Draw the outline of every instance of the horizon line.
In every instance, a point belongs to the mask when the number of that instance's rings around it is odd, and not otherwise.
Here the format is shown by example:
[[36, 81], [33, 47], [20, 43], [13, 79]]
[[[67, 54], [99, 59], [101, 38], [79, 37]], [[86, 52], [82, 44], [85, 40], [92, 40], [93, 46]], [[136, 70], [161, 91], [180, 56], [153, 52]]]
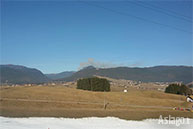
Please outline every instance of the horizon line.
[[107, 69], [114, 68], [118, 68], [122, 67], [123, 69], [123, 67], [128, 68], [146, 68], [159, 67], [163, 67], [161, 66], [165, 67], [163, 66], [168, 67], [176, 67], [174, 66], [179, 67], [193, 67], [193, 65], [161, 65], [147, 66], [122, 66], [108, 67], [104, 68], [100, 67], [96, 67], [92, 65], [89, 65], [84, 67], [80, 69], [74, 70], [64, 70], [60, 72], [53, 72], [45, 73], [47, 72], [42, 72], [42, 70], [35, 67], [30, 67], [25, 65], [15, 64], [0, 64], [0, 66], [5, 65], [9, 66], [8, 65], [12, 66], [10, 65], [15, 66], [20, 66], [33, 69], [36, 69], [40, 71], [44, 74], [56, 74], [64, 72], [76, 72], [88, 67], [94, 67], [96, 69]]

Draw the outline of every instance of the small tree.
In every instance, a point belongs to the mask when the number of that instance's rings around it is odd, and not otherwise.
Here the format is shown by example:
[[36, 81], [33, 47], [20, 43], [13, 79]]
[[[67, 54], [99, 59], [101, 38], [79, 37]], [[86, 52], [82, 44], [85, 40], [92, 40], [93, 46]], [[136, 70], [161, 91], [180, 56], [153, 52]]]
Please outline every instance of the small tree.
[[188, 86], [189, 88], [193, 88], [193, 84], [189, 84]]
[[180, 93], [180, 86], [177, 84], [170, 84], [167, 88], [166, 86], [165, 93], [181, 94]]
[[183, 95], [188, 95], [192, 94], [192, 90], [185, 85], [181, 85], [180, 88], [180, 94]]

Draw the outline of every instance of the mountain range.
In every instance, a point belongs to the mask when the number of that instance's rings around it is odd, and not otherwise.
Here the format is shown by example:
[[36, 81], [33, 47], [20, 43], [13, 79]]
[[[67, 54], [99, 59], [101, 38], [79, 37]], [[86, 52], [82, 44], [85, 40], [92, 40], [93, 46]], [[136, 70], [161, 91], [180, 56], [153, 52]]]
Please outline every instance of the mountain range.
[[73, 81], [79, 79], [77, 78], [91, 77], [95, 75], [103, 76], [112, 78], [117, 79], [122, 79], [139, 81], [146, 82], [176, 82], [174, 81], [186, 83], [192, 82], [193, 78], [192, 74], [193, 72], [193, 67], [191, 66], [160, 66], [141, 68], [137, 68], [139, 67], [134, 68], [126, 67], [106, 68], [102, 69], [98, 69], [92, 66], [88, 66], [88, 67], [81, 70], [73, 74], [72, 76], [65, 78], [61, 79], [64, 81]]
[[53, 81], [75, 81], [80, 78], [96, 76], [95, 75], [108, 77], [116, 79], [122, 79], [139, 81], [146, 82], [173, 82], [177, 81], [178, 82], [182, 82], [186, 84], [192, 82], [193, 78], [192, 74], [193, 72], [193, 67], [191, 66], [162, 66], [148, 67], [142, 68], [134, 67], [136, 68], [127, 67], [105, 68], [96, 68], [92, 66], [89, 66], [82, 69], [76, 72], [72, 71], [59, 73], [57, 74], [44, 74], [40, 71], [36, 69], [23, 66], [15, 65], [0, 65], [0, 79], [1, 83], [10, 83], [14, 84], [31, 83], [41, 83]]
[[18, 84], [35, 83], [43, 83], [48, 82], [51, 80], [45, 76], [42, 72], [38, 70], [33, 68], [29, 68], [24, 66], [16, 65], [0, 65], [0, 82], [3, 83]]

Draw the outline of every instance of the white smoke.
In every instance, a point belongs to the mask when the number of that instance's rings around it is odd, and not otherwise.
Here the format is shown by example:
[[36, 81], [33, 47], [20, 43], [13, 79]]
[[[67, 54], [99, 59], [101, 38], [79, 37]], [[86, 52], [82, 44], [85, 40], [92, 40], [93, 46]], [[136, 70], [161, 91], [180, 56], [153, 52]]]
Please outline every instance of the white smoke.
[[79, 68], [78, 67], [79, 70], [85, 67], [90, 66], [94, 66], [96, 68], [107, 68], [118, 67], [119, 65], [114, 64], [110, 62], [104, 62], [96, 61], [92, 58], [88, 58], [88, 61], [84, 62], [81, 62]]
[[111, 68], [123, 66], [126, 67], [139, 67], [144, 65], [144, 63], [139, 61], [137, 61], [133, 63], [127, 63], [115, 64], [111, 62], [106, 62], [96, 61], [92, 58], [88, 58], [88, 61], [85, 62], [81, 62], [79, 68], [78, 66], [78, 70], [79, 70], [88, 66], [94, 66], [96, 68]]

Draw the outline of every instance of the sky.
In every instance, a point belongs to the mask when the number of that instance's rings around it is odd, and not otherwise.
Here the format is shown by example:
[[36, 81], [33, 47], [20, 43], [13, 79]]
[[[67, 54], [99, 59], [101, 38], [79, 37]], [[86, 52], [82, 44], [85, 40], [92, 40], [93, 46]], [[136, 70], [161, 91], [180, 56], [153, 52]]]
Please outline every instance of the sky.
[[137, 67], [149, 67], [159, 65], [186, 65], [193, 66], [192, 41], [192, 1], [187, 0], [183, 2], [179, 0], [154, 0], [143, 2], [130, 0], [120, 1], [116, 0], [94, 1], [75, 1], [59, 0], [55, 1], [51, 0], [19, 1], [1, 0], [1, 39], [0, 52], [1, 56], [0, 60], [0, 64], [16, 64], [39, 69], [44, 73], [57, 73], [59, 72], [77, 70], [87, 65], [94, 65], [97, 67], [116, 67], [120, 66]]

